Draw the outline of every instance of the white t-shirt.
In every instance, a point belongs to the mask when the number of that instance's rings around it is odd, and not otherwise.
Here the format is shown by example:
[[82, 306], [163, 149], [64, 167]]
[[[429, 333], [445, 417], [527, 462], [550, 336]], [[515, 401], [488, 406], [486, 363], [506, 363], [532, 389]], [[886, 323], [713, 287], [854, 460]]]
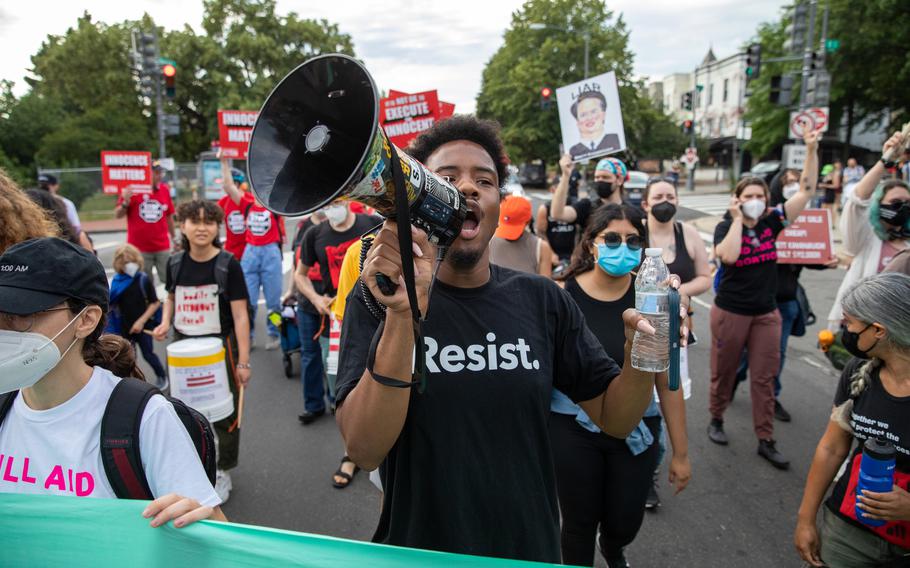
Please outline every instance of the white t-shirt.
[[78, 216], [77, 209], [72, 201], [64, 197], [57, 195], [58, 198], [62, 200], [65, 206], [67, 214], [67, 217], [70, 223], [76, 231], [78, 233], [81, 229], [81, 224], [80, 220]]
[[[96, 366], [90, 380], [77, 394], [59, 406], [41, 412], [29, 408], [22, 396], [18, 396], [0, 428], [0, 492], [35, 494], [73, 495], [83, 497], [116, 498], [106, 475], [100, 453], [100, 432], [102, 417], [112, 391], [120, 379], [107, 370]], [[221, 502], [208, 479], [190, 437], [171, 404], [162, 395], [155, 395], [148, 402], [140, 422], [140, 445], [144, 471], [153, 495], [157, 497], [172, 493], [191, 498], [206, 506], [217, 506]]]

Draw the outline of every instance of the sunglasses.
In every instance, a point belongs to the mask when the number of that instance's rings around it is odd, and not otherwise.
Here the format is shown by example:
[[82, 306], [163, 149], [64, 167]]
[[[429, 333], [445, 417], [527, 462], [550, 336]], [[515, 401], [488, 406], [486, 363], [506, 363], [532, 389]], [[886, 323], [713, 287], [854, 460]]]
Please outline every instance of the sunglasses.
[[618, 248], [624, 241], [630, 250], [639, 250], [645, 246], [645, 239], [638, 235], [630, 235], [624, 238], [623, 236], [615, 232], [609, 232], [598, 237], [608, 248]]

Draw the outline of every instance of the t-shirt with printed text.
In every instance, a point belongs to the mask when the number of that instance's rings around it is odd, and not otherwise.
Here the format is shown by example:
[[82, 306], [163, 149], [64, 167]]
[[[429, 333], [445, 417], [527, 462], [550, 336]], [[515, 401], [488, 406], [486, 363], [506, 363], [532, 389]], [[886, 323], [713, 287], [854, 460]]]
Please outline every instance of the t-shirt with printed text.
[[[854, 525], [873, 532], [892, 543], [910, 549], [910, 520], [890, 522], [881, 527], [870, 527], [856, 520], [855, 508], [857, 484], [863, 445], [867, 439], [877, 437], [886, 439], [894, 445], [896, 450], [896, 464], [893, 483], [910, 492], [910, 397], [895, 397], [883, 387], [878, 368], [871, 375], [871, 383], [854, 401], [853, 409], [849, 418], [856, 444], [848, 461], [848, 470], [837, 480], [826, 504], [832, 512]], [[853, 358], [843, 370], [833, 403], [838, 406], [849, 399], [851, 377], [863, 361]]]
[[186, 336], [226, 336], [234, 329], [234, 325], [230, 302], [238, 300], [248, 300], [248, 293], [240, 262], [235, 258], [231, 258], [228, 267], [227, 287], [223, 294], [219, 294], [215, 271], [217, 255], [206, 262], [196, 262], [187, 251], [183, 256], [179, 274], [174, 275], [168, 270], [166, 286], [167, 292], [175, 294], [174, 326], [177, 331]]
[[[720, 308], [739, 315], [761, 315], [774, 311], [777, 307], [776, 299], [777, 285], [777, 263], [776, 238], [785, 226], [782, 210], [773, 207], [751, 228], [743, 227], [739, 259], [733, 264], [724, 264], [714, 303]], [[728, 233], [732, 224], [732, 219], [728, 212], [714, 230], [714, 246], [720, 244]]]
[[[170, 248], [170, 238], [168, 232], [167, 217], [174, 214], [174, 208], [168, 185], [162, 181], [151, 193], [133, 193], [128, 204], [127, 217], [127, 242], [142, 252], [149, 253], [165, 251]], [[118, 199], [117, 206], [122, 205], [123, 199], [122, 194]]]
[[322, 275], [323, 294], [335, 297], [339, 280], [343, 260], [348, 248], [369, 230], [382, 222], [380, 218], [363, 214], [355, 214], [355, 221], [349, 229], [340, 232], [331, 227], [330, 222], [324, 222], [309, 229], [304, 236], [301, 255], [301, 261], [307, 266], [312, 266], [318, 262]]
[[[554, 466], [548, 428], [551, 389], [558, 388], [576, 402], [590, 400], [603, 393], [620, 370], [585, 324], [584, 316], [568, 294], [547, 278], [491, 265], [489, 282], [475, 289], [457, 288], [435, 281], [422, 331], [425, 339], [426, 392], [411, 391], [405, 426], [380, 468], [385, 490], [383, 506], [374, 541], [395, 545], [468, 554], [550, 562], [560, 562], [559, 525]], [[348, 298], [341, 341], [337, 401], [341, 405], [364, 374], [370, 343], [379, 324], [364, 303], [358, 286]]]
[[218, 203], [224, 212], [224, 219], [226, 230], [226, 236], [224, 249], [233, 254], [238, 260], [241, 259], [246, 245], [246, 223], [245, 214], [247, 206], [255, 200], [250, 192], [244, 192], [242, 196], [240, 204], [235, 203], [229, 195], [226, 195], [220, 199]]
[[[96, 366], [88, 383], [69, 400], [51, 409], [39, 411], [31, 409], [20, 394], [0, 427], [0, 469], [6, 473], [0, 477], [0, 492], [13, 493], [62, 495], [97, 498], [116, 498], [115, 494], [106, 476], [100, 451], [100, 433], [103, 414], [114, 387], [120, 379], [107, 370]], [[160, 394], [150, 398], [141, 418], [139, 436], [144, 471], [152, 493], [156, 498], [171, 493], [191, 498], [206, 506], [216, 506], [221, 503], [207, 476], [190, 437], [171, 404]]]
[[264, 246], [282, 242], [285, 233], [284, 226], [284, 220], [253, 200], [250, 200], [242, 204], [246, 213], [246, 243], [255, 246]]

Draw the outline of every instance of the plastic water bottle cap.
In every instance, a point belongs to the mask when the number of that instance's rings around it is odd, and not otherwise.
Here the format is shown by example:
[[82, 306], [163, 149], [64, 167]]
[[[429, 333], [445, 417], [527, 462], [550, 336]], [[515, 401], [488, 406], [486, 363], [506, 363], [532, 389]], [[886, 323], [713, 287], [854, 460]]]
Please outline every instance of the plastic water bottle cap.
[[662, 248], [646, 248], [645, 253], [646, 256], [651, 257], [658, 257], [662, 255]]

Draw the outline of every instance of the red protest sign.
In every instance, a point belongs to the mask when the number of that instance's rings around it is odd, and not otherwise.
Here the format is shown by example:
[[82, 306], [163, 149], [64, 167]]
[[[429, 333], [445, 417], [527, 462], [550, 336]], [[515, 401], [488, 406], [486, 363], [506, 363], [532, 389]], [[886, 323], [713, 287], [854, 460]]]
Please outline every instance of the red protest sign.
[[825, 264], [831, 261], [834, 257], [833, 239], [830, 227], [830, 211], [825, 209], [807, 209], [791, 224], [780, 233], [776, 241], [777, 261], [784, 264]]
[[399, 147], [405, 147], [422, 132], [432, 127], [439, 119], [439, 105], [437, 92], [433, 90], [414, 94], [402, 94], [398, 96], [381, 99], [380, 104], [380, 124], [392, 143]]
[[151, 156], [150, 152], [132, 151], [102, 151], [101, 155], [103, 192], [107, 194], [117, 194], [124, 189], [128, 188], [135, 193], [150, 193], [152, 189]]
[[222, 150], [223, 157], [243, 160], [247, 159], [248, 146], [253, 127], [258, 116], [258, 111], [232, 110], [218, 110], [219, 144]]
[[[439, 115], [438, 119], [441, 120], [451, 117], [454, 113], [455, 108], [455, 104], [439, 100]], [[388, 98], [395, 98], [409, 95], [406, 92], [390, 89], [388, 93]]]

